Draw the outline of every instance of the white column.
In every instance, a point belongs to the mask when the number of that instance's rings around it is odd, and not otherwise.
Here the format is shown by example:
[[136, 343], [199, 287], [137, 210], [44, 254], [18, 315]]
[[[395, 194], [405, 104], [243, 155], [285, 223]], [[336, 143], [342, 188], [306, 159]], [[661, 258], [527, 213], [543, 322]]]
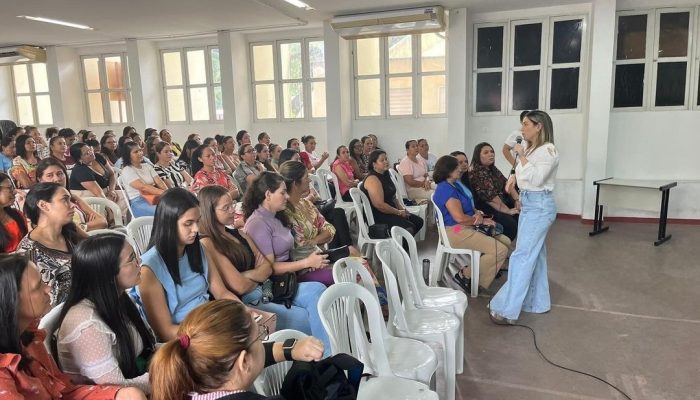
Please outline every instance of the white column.
[[327, 137], [326, 141], [329, 152], [333, 151], [340, 145], [349, 143], [352, 135], [352, 88], [353, 83], [352, 76], [352, 60], [350, 52], [350, 42], [338, 36], [329, 23], [324, 22], [324, 39], [326, 86], [326, 131]]
[[449, 10], [449, 16], [447, 50], [448, 59], [447, 74], [447, 91], [448, 117], [447, 126], [448, 134], [447, 138], [448, 146], [443, 146], [447, 153], [457, 149], [465, 149], [466, 145], [468, 105], [469, 91], [469, 83], [471, 79], [471, 68], [469, 63], [471, 51], [472, 36], [469, 32], [469, 27], [466, 8]]
[[611, 91], [613, 75], [614, 44], [616, 9], [616, 0], [594, 0], [592, 4], [592, 19], [590, 83], [587, 126], [586, 159], [584, 182], [584, 192], [582, 216], [587, 219], [592, 219], [594, 215], [595, 193], [594, 180], [605, 178], [607, 161], [611, 103]]
[[133, 115], [133, 121], [131, 125], [135, 127], [137, 131], [142, 132], [147, 128], [162, 129], [165, 125], [164, 110], [162, 100], [162, 87], [160, 75], [160, 55], [157, 47], [154, 42], [143, 40], [127, 39], [126, 44], [127, 51], [131, 94]]
[[48, 84], [51, 97], [51, 108], [54, 125], [61, 128], [68, 127], [77, 131], [87, 126], [87, 121], [84, 109], [84, 95], [81, 80], [80, 58], [73, 48], [52, 46], [47, 48], [47, 59], [46, 63]]
[[249, 130], [251, 125], [251, 103], [248, 55], [247, 43], [243, 34], [226, 31], [220, 31], [217, 36], [219, 49], [224, 119], [224, 130], [227, 135], [235, 136], [236, 132], [241, 129]]

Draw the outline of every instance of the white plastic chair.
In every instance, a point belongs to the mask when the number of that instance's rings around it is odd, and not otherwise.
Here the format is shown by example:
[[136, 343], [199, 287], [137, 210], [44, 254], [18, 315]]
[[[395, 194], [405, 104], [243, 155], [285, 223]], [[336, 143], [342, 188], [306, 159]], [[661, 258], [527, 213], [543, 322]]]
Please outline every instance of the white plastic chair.
[[[450, 245], [446, 232], [443, 216], [434, 199], [434, 193], [431, 199], [433, 205], [439, 236], [436, 252], [435, 261], [435, 267], [431, 266], [430, 277], [430, 286], [436, 286], [438, 279], [449, 279], [444, 276], [452, 255], [468, 255], [471, 260], [471, 297], [478, 297], [479, 279], [479, 263], [481, 255], [480, 251], [468, 249], [454, 248]], [[437, 273], [435, 270], [437, 267]]]
[[122, 188], [121, 193], [124, 197], [124, 199], [127, 205], [129, 212], [131, 215], [131, 219], [132, 219], [136, 218], [132, 208], [131, 205], [129, 197], [127, 193], [127, 187], [125, 183], [123, 181], [121, 176], [117, 176], [117, 184]]
[[[365, 364], [365, 371], [377, 376], [398, 376], [428, 384], [437, 369], [437, 359], [433, 350], [427, 345], [417, 340], [392, 336], [387, 331], [380, 310], [379, 304], [372, 294], [362, 286], [352, 282], [342, 282], [333, 285], [324, 291], [319, 300], [318, 307], [323, 325], [330, 338], [332, 354], [346, 353], [353, 356]], [[364, 305], [367, 318], [367, 327], [363, 322], [360, 305]], [[370, 341], [366, 336], [369, 331]]]
[[[468, 298], [463, 292], [449, 288], [427, 286], [422, 276], [421, 266], [418, 261], [416, 242], [412, 235], [406, 230], [395, 225], [391, 230], [392, 238], [398, 246], [404, 258], [405, 275], [411, 290], [411, 299], [417, 308], [436, 309], [452, 314], [459, 319], [460, 324], [459, 337], [457, 341], [456, 362], [456, 371], [459, 375], [463, 372], [464, 356], [464, 319], [468, 304]], [[407, 255], [402, 246], [405, 241], [408, 245], [409, 251]]]
[[[423, 219], [424, 223], [422, 228], [416, 235], [416, 240], [423, 241], [425, 237], [426, 228], [428, 224], [426, 218], [428, 206], [426, 203], [414, 206], [404, 206], [410, 213]], [[403, 198], [408, 198], [403, 179], [398, 172], [393, 169], [389, 169], [390, 176], [396, 188], [396, 199], [403, 205]]]
[[50, 310], [46, 315], [41, 318], [39, 323], [38, 328], [46, 331], [46, 336], [44, 340], [44, 344], [49, 354], [55, 357], [53, 353], [52, 348], [53, 336], [55, 332], [59, 327], [59, 319], [64, 303], [60, 303]]
[[123, 235], [126, 239], [129, 244], [133, 247], [136, 252], [138, 251], [135, 241], [126, 233], [126, 229], [125, 227], [121, 229], [98, 229], [87, 232], [88, 236], [93, 236], [106, 233], [117, 234]]
[[[266, 396], [275, 396], [279, 395], [286, 374], [293, 364], [289, 361], [284, 361], [272, 365], [265, 368], [259, 376], [255, 380], [253, 384], [257, 393]], [[291, 329], [284, 329], [270, 334], [268, 341], [275, 342], [282, 342], [287, 339], [301, 339], [307, 337], [305, 333]]]
[[122, 215], [121, 208], [117, 204], [110, 200], [105, 198], [95, 197], [84, 197], [83, 200], [95, 211], [100, 215], [107, 216], [106, 209], [109, 209], [114, 217], [115, 227], [120, 227], [124, 226], [123, 216]]
[[397, 284], [395, 271], [402, 273], [404, 261], [400, 246], [391, 240], [377, 244], [376, 251], [382, 265], [389, 304], [389, 332], [397, 336], [420, 340], [428, 344], [439, 353], [438, 357], [443, 361], [442, 375], [445, 383], [438, 391], [442, 399], [455, 400], [456, 353], [456, 342], [459, 338], [460, 320], [451, 313], [430, 309], [417, 309], [409, 297], [410, 288], [405, 278], [405, 274], [401, 274]]
[[317, 191], [322, 201], [329, 200], [331, 197], [327, 182], [324, 183], [322, 177], [318, 176], [319, 175], [309, 173], [309, 177], [314, 187]]
[[416, 381], [395, 377], [379, 376], [381, 377], [371, 377], [367, 380], [362, 380], [358, 391], [357, 400], [374, 400], [378, 399], [387, 400], [439, 400], [439, 396], [436, 392], [432, 391], [424, 384]]
[[133, 239], [136, 245], [135, 250], [141, 255], [146, 252], [150, 240], [154, 217], [148, 216], [134, 218], [127, 226], [127, 235]]
[[350, 194], [352, 198], [356, 213], [358, 228], [358, 247], [365, 257], [372, 259], [374, 258], [374, 245], [385, 239], [374, 239], [369, 237], [369, 226], [374, 225], [374, 219], [369, 200], [365, 194], [358, 188], [350, 188]]
[[335, 207], [343, 209], [345, 211], [347, 222], [348, 220], [348, 226], [352, 226], [352, 222], [353, 216], [356, 213], [353, 202], [347, 202], [343, 200], [340, 191], [337, 175], [331, 171], [326, 169], [319, 169], [316, 173], [320, 178], [326, 182], [330, 179], [333, 183], [335, 191]]

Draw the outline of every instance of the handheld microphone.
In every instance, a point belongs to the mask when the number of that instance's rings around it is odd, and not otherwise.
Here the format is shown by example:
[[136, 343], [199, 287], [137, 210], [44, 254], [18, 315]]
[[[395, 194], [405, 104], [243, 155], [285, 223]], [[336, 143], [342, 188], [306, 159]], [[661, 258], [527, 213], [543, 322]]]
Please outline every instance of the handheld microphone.
[[517, 144], [521, 144], [523, 139], [521, 136], [517, 136], [516, 138], [516, 142]]
[[[515, 174], [515, 165], [516, 165], [518, 161], [517, 156], [518, 158], [518, 153], [517, 151], [513, 151], [515, 152], [515, 159], [513, 163], [512, 168], [510, 172], [511, 176], [513, 174]], [[516, 142], [517, 144], [521, 144], [523, 139], [522, 136], [517, 136], [516, 138]]]

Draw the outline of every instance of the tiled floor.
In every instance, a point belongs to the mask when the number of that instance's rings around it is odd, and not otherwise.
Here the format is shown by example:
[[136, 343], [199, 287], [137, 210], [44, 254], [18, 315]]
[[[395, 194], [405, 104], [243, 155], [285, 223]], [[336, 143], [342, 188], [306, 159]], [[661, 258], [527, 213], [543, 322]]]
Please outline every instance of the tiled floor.
[[[609, 232], [590, 239], [587, 233], [591, 227], [572, 220], [557, 220], [548, 237], [550, 287], [553, 306], [551, 312], [541, 315], [524, 314], [519, 321], [535, 330], [540, 348], [552, 361], [600, 376], [620, 387], [634, 400], [663, 400], [700, 399], [700, 254], [700, 226], [670, 225], [668, 230], [674, 237], [659, 248], [652, 245], [657, 228], [654, 224], [614, 223]], [[612, 389], [595, 379], [559, 369], [546, 363], [535, 350], [531, 334], [526, 328], [497, 326], [490, 322], [487, 311], [488, 295], [470, 300], [466, 318], [465, 372], [457, 377], [457, 398], [486, 400], [625, 399]], [[419, 244], [419, 258], [434, 258], [436, 235], [429, 234], [427, 240]], [[494, 281], [491, 290], [495, 293], [506, 277]]]

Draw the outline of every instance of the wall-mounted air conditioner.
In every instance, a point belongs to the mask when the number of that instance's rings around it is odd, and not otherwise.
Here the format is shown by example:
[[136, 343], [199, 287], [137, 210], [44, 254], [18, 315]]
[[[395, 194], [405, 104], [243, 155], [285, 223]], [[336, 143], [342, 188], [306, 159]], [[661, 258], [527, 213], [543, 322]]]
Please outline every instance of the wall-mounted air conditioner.
[[0, 48], [0, 65], [5, 65], [23, 62], [46, 62], [46, 52], [44, 48], [36, 46], [24, 45], [19, 46]]
[[443, 7], [439, 6], [426, 7], [363, 14], [336, 16], [330, 22], [334, 30], [342, 37], [346, 39], [351, 39], [422, 33], [445, 31], [445, 12]]

